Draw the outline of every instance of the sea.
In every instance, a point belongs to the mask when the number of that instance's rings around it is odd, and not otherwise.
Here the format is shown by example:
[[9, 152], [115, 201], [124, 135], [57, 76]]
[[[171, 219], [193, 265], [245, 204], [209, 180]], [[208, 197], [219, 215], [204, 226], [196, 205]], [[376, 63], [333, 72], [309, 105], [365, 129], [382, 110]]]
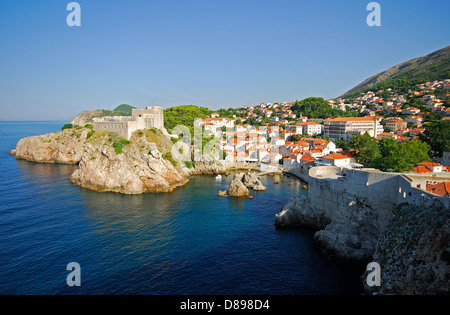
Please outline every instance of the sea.
[[[280, 229], [274, 225], [275, 217], [291, 197], [299, 197], [308, 193], [302, 189], [303, 183], [294, 177], [285, 177], [280, 184], [275, 185], [272, 177], [262, 177], [261, 181], [269, 189], [264, 192], [253, 192], [254, 200], [216, 196], [219, 190], [227, 190], [231, 176], [216, 181], [214, 176], [193, 176], [187, 185], [171, 193], [155, 193], [132, 196], [110, 193], [101, 193], [87, 190], [70, 183], [69, 177], [78, 166], [40, 164], [19, 160], [8, 153], [21, 138], [60, 131], [65, 122], [0, 122], [0, 294], [5, 295], [228, 295], [358, 295], [362, 293], [361, 280], [362, 270], [358, 267], [338, 264], [313, 243], [314, 230], [298, 227]], [[73, 270], [67, 267], [71, 263], [78, 263], [80, 286], [68, 286], [68, 280]]]

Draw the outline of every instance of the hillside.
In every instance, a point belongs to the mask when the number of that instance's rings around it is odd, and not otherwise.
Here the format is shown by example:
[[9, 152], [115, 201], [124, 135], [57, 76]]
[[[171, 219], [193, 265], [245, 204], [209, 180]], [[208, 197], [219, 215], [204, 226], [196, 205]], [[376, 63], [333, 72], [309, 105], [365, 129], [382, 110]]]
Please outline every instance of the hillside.
[[393, 67], [371, 77], [344, 94], [340, 97], [350, 97], [358, 95], [369, 90], [375, 90], [391, 88], [394, 89], [407, 89], [419, 83], [450, 78], [450, 46], [447, 47], [422, 57], [416, 58]]

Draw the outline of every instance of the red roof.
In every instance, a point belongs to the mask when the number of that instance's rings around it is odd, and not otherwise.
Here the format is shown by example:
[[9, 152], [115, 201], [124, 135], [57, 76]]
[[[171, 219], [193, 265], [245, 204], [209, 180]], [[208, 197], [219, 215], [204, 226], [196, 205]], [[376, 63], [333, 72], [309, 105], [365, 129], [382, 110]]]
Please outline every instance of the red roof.
[[353, 156], [348, 154], [336, 153], [335, 154], [331, 154], [323, 157], [323, 159], [333, 160], [346, 159], [353, 158]]
[[426, 189], [428, 191], [440, 196], [446, 197], [450, 196], [450, 182], [442, 182], [444, 183], [439, 183], [435, 185], [428, 186]]
[[433, 172], [426, 167], [424, 166], [417, 166], [419, 167], [415, 167], [413, 170], [413, 172], [418, 173], [428, 173]]
[[305, 156], [302, 156], [301, 160], [306, 161], [310, 161], [314, 160], [314, 157], [307, 155], [303, 155]]

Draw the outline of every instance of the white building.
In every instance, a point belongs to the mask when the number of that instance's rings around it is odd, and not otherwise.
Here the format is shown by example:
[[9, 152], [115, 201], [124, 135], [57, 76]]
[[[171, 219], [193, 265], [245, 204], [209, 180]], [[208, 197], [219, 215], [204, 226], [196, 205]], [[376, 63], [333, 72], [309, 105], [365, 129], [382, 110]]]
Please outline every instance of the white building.
[[356, 162], [354, 158], [350, 155], [339, 153], [334, 153], [336, 154], [331, 154], [323, 157], [321, 165], [329, 165], [341, 167], [349, 167]]
[[324, 129], [324, 135], [328, 136], [332, 139], [336, 140], [340, 140], [342, 139], [348, 141], [355, 135], [361, 135], [367, 133], [371, 136], [375, 137], [379, 134], [384, 132], [384, 128], [378, 121], [378, 120], [372, 117], [357, 117], [355, 118], [339, 118], [329, 119], [325, 120]]

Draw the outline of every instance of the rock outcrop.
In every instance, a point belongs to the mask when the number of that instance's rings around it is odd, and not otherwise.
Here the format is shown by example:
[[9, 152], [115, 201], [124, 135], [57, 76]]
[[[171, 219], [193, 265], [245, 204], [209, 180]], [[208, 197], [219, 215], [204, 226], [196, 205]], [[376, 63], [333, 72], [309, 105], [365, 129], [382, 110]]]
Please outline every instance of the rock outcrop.
[[16, 158], [39, 163], [75, 164], [80, 163], [86, 140], [87, 135], [91, 130], [87, 128], [82, 128], [78, 129], [67, 129], [61, 132], [39, 136], [35, 136], [22, 139], [19, 141], [16, 147]]
[[[275, 218], [276, 225], [280, 227], [300, 225], [312, 227], [317, 230], [314, 236], [315, 242], [336, 260], [365, 266], [371, 262], [378, 262], [382, 269], [381, 287], [365, 287], [368, 293], [409, 295], [414, 294], [448, 294], [450, 290], [450, 214], [446, 201], [434, 196], [429, 196], [423, 191], [419, 191], [402, 177], [388, 173], [365, 171], [347, 171], [346, 176], [324, 177], [310, 176], [309, 197], [292, 198]], [[368, 273], [362, 277], [365, 286]], [[397, 192], [403, 198], [395, 199]], [[414, 194], [418, 194], [418, 198], [413, 198]], [[408, 197], [409, 202], [397, 202], [404, 201]]]
[[104, 111], [100, 109], [96, 109], [98, 110], [84, 111], [82, 112], [74, 118], [71, 122], [72, 125], [77, 126], [83, 126], [83, 127], [87, 124], [93, 123], [92, 122], [92, 118], [96, 116], [100, 116], [103, 112]]
[[317, 244], [324, 249], [337, 260], [345, 262], [361, 264], [371, 260], [380, 233], [384, 230], [380, 227], [378, 213], [363, 202], [357, 199], [349, 200], [346, 206], [342, 206], [331, 209], [323, 209], [312, 206], [305, 196], [301, 198], [294, 198], [289, 201], [280, 213], [275, 216], [275, 224], [280, 227], [300, 225], [312, 227], [318, 230], [315, 234], [314, 239]]
[[235, 174], [230, 184], [229, 190], [228, 193], [230, 196], [237, 197], [248, 197], [249, 195], [249, 189], [243, 184], [242, 179], [244, 174], [242, 173], [237, 173], [239, 174]]
[[71, 182], [88, 189], [105, 192], [113, 192], [125, 194], [140, 194], [148, 192], [169, 192], [180, 186], [186, 184], [189, 180], [178, 172], [169, 160], [164, 159], [156, 143], [148, 142], [145, 136], [139, 136], [137, 135], [132, 137], [132, 141], [121, 148], [121, 153], [117, 152], [109, 137], [94, 138], [86, 143], [79, 167], [71, 176]]
[[187, 177], [195, 175], [212, 175], [225, 174], [227, 170], [224, 164], [217, 161], [197, 161], [199, 162], [193, 161], [195, 162], [191, 162], [191, 168], [187, 168], [186, 165], [182, 165], [179, 169], [181, 174]]
[[[381, 287], [368, 287], [364, 280], [365, 288], [368, 293], [403, 295], [432, 295], [441, 294], [448, 295], [450, 291], [450, 212], [444, 208], [439, 202], [435, 202], [431, 207], [421, 207], [409, 205], [404, 205], [394, 212], [394, 216], [388, 228], [379, 239], [372, 261], [378, 262], [381, 267]], [[366, 279], [367, 275], [362, 278]]]
[[164, 136], [162, 132], [140, 131], [134, 133], [130, 142], [125, 142], [108, 132], [94, 132], [88, 128], [74, 128], [51, 134], [20, 139], [16, 147], [16, 158], [39, 163], [79, 164], [79, 168], [71, 175], [71, 182], [88, 189], [106, 192], [113, 192], [125, 194], [139, 194], [147, 192], [168, 192], [187, 183], [189, 180], [178, 172], [167, 157], [165, 158], [161, 151], [170, 148], [171, 141]]
[[302, 196], [301, 198], [291, 198], [286, 205], [285, 205], [280, 213], [275, 215], [275, 222], [276, 226], [280, 227], [297, 226], [306, 226], [311, 227], [318, 230], [323, 229], [330, 223], [330, 219], [326, 217], [324, 211], [320, 211], [310, 206], [306, 197]]
[[246, 187], [255, 191], [266, 191], [267, 189], [261, 182], [258, 178], [254, 173], [245, 173], [242, 178], [242, 181], [243, 183]]
[[228, 195], [236, 197], [250, 197], [249, 192], [250, 194], [250, 189], [257, 191], [264, 191], [268, 189], [264, 186], [262, 184], [255, 174], [251, 173], [238, 173], [234, 175], [234, 176], [230, 184], [230, 189], [229, 187]]

